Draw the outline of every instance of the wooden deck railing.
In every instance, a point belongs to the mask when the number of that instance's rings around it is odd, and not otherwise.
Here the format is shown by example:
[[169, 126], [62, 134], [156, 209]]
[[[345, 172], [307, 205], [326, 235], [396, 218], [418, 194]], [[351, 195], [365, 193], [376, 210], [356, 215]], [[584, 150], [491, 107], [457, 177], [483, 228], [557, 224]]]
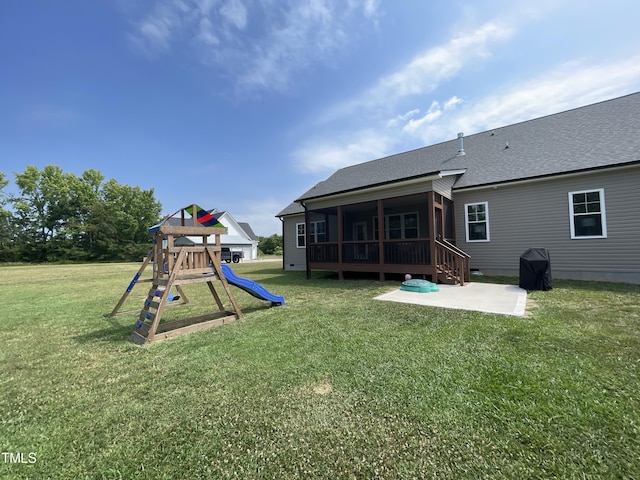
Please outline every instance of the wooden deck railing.
[[431, 265], [431, 257], [429, 249], [429, 244], [428, 240], [396, 240], [392, 241], [384, 241], [385, 264], [406, 264]]
[[342, 245], [342, 259], [343, 263], [372, 264], [378, 264], [380, 260], [379, 250], [379, 246], [378, 242], [372, 242], [359, 241], [357, 242], [344, 242]]
[[439, 280], [445, 283], [450, 283], [462, 285], [470, 281], [470, 256], [465, 252], [449, 242], [445, 240], [436, 240], [436, 264], [438, 271]]
[[[346, 264], [380, 264], [379, 241], [351, 241], [340, 244], [334, 243], [316, 243], [309, 246], [310, 259], [311, 263], [338, 263], [338, 248], [342, 248], [342, 262]], [[431, 265], [431, 256], [429, 250], [429, 242], [425, 240], [402, 240], [400, 241], [385, 241], [383, 245], [384, 251], [384, 264], [408, 264]]]
[[[359, 264], [359, 269], [366, 263], [382, 271], [390, 266], [410, 265], [431, 266], [435, 265], [437, 272], [437, 280], [443, 283], [457, 284], [462, 285], [470, 281], [470, 257], [467, 253], [445, 240], [435, 240], [435, 258], [430, 253], [428, 240], [406, 240], [383, 241], [384, 262], [381, 261], [378, 241], [355, 241], [339, 243], [316, 243], [308, 246], [310, 264], [337, 264], [338, 268], [348, 269], [347, 265], [354, 265]], [[339, 247], [341, 250], [342, 263], [338, 262]]]
[[309, 257], [311, 263], [338, 263], [338, 243], [317, 243], [309, 245]]

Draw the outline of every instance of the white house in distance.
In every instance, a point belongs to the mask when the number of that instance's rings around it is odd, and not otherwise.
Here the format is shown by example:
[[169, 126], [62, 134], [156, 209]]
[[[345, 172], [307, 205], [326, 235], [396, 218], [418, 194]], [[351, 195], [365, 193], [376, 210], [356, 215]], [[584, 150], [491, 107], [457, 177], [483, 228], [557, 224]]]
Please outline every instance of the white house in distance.
[[[228, 230], [227, 234], [221, 235], [221, 246], [228, 248], [232, 251], [239, 251], [243, 252], [243, 260], [258, 260], [258, 246], [259, 240], [249, 224], [244, 222], [239, 222], [227, 211], [214, 211], [210, 211], [218, 220]], [[187, 236], [176, 239], [175, 246], [195, 245], [200, 241], [200, 237], [191, 237]], [[176, 222], [176, 226], [180, 224], [180, 219], [176, 218], [169, 218], [168, 223]]]
[[520, 255], [531, 246], [549, 249], [552, 275], [559, 278], [632, 282], [640, 283], [640, 93], [630, 95], [470, 135], [457, 134], [459, 138], [340, 169], [297, 198], [277, 215], [283, 223], [284, 270], [306, 270], [308, 279], [313, 271], [334, 271], [342, 279], [345, 272], [372, 272], [384, 280], [386, 274], [419, 274], [438, 282], [464, 284], [470, 280], [470, 271], [479, 270], [488, 274], [518, 275]]

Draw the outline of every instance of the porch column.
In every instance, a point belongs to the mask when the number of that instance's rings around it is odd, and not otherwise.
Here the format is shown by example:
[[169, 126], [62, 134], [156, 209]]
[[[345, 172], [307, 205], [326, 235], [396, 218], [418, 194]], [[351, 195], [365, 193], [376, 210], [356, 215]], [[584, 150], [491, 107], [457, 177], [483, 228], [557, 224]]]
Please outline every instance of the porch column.
[[431, 282], [437, 282], [437, 272], [436, 249], [435, 238], [437, 229], [436, 228], [435, 201], [433, 190], [432, 191], [427, 192], [427, 210], [428, 214], [429, 236], [430, 265], [432, 266], [434, 274]]
[[[285, 253], [286, 249], [285, 250], [286, 240], [285, 223], [283, 218], [279, 217], [280, 222], [281, 220], [282, 242], [283, 251], [282, 264], [282, 268], [283, 272], [285, 270], [286, 260], [286, 255]], [[296, 231], [296, 236], [294, 237], [295, 238], [297, 243], [297, 233]], [[253, 245], [252, 247], [252, 253], [253, 251]], [[294, 227], [297, 228], [295, 225], [294, 223]]]
[[342, 250], [343, 234], [344, 225], [343, 220], [343, 210], [341, 204], [337, 208], [337, 231], [338, 249], [337, 253], [338, 269], [338, 279], [343, 281], [344, 277], [342, 267], [342, 261], [343, 254]]
[[306, 278], [307, 280], [311, 279], [310, 254], [309, 246], [310, 238], [310, 221], [309, 219], [310, 215], [306, 205], [304, 205], [305, 211], [305, 245], [306, 267]]
[[379, 280], [384, 283], [385, 279], [385, 275], [383, 270], [385, 262], [384, 253], [384, 239], [385, 235], [384, 224], [384, 210], [383, 199], [378, 199], [377, 203], [378, 219], [378, 238], [379, 260]]

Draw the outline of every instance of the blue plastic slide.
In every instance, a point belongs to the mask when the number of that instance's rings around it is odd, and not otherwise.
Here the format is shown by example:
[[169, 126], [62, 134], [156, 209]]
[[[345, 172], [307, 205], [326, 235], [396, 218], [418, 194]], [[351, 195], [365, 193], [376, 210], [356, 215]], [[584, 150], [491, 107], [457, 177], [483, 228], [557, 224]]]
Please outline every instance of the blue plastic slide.
[[243, 277], [236, 276], [232, 269], [227, 265], [223, 263], [221, 266], [222, 267], [222, 271], [228, 283], [242, 289], [246, 292], [255, 297], [262, 300], [269, 301], [274, 305], [284, 305], [285, 303], [284, 297], [275, 295], [267, 290], [261, 285], [253, 281]]

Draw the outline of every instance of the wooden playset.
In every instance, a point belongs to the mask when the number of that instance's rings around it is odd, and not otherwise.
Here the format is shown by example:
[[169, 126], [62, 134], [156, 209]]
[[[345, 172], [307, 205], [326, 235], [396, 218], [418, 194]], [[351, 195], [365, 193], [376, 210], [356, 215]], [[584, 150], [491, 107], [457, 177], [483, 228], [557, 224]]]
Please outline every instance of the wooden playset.
[[[134, 342], [140, 344], [166, 339], [190, 332], [238, 320], [242, 315], [221, 267], [220, 252], [221, 252], [220, 235], [227, 233], [227, 228], [221, 225], [213, 215], [194, 204], [184, 208], [166, 217], [158, 224], [149, 229], [149, 233], [153, 235], [154, 245], [112, 312], [111, 317], [125, 312], [119, 311], [136, 283], [150, 282], [151, 286], [131, 337]], [[181, 300], [181, 304], [190, 302], [183, 289], [184, 284], [206, 283], [218, 308], [215, 312], [184, 319], [161, 323], [163, 315], [168, 304]], [[202, 238], [200, 243], [193, 246], [176, 246], [175, 239], [185, 236]], [[227, 311], [213, 283], [220, 283], [233, 308], [232, 311]], [[150, 263], [153, 265], [153, 278], [140, 280], [141, 275]], [[174, 287], [179, 295], [175, 295], [170, 292]]]

